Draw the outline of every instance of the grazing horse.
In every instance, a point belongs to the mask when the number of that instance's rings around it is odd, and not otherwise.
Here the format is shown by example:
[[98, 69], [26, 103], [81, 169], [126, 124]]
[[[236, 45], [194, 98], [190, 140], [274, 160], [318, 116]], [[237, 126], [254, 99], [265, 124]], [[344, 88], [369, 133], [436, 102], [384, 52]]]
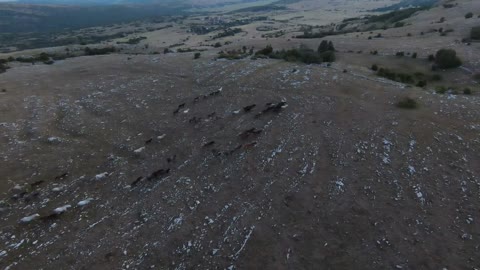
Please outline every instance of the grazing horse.
[[206, 147], [211, 146], [216, 143], [215, 142], [215, 140], [214, 142], [213, 140], [203, 145], [203, 147]]
[[243, 108], [244, 112], [248, 112], [252, 110], [256, 105], [257, 104], [254, 104], [246, 106]]
[[239, 135], [242, 139], [246, 139], [251, 135], [258, 135], [263, 131], [255, 128], [250, 128], [252, 129], [249, 129], [243, 132]]

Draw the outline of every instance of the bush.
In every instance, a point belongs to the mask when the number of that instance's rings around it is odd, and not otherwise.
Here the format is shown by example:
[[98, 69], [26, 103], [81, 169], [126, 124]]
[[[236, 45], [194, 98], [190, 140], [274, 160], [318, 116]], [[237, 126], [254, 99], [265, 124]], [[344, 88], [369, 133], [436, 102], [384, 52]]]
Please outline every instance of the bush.
[[320, 54], [320, 56], [323, 62], [334, 62], [336, 60], [334, 51], [329, 50], [329, 51], [324, 52]]
[[435, 56], [433, 54], [429, 54], [431, 55], [428, 55], [428, 61], [432, 62], [433, 61], [435, 60]]
[[202, 54], [198, 52], [194, 54], [194, 59], [199, 59], [201, 55]]
[[215, 43], [213, 47], [218, 48], [222, 46], [223, 45], [219, 42], [218, 42], [216, 43]]
[[414, 109], [418, 107], [418, 103], [412, 98], [408, 97], [405, 97], [397, 103], [397, 107], [405, 109]]
[[473, 13], [472, 12], [468, 12], [465, 16], [466, 19], [472, 18], [473, 17]]
[[376, 71], [378, 70], [378, 65], [377, 64], [373, 64], [371, 68], [371, 70]]
[[428, 83], [424, 80], [420, 80], [416, 85], [418, 87], [425, 87], [427, 84]]
[[415, 58], [413, 59], [417, 58], [417, 53], [416, 52], [412, 54], [412, 58]]
[[396, 56], [401, 57], [403, 57], [405, 54], [403, 51], [402, 52], [398, 52], [397, 51]]
[[471, 89], [469, 88], [465, 88], [463, 92], [465, 95], [471, 95], [472, 93]]
[[260, 50], [255, 53], [255, 55], [262, 55], [269, 56], [273, 51], [273, 47], [271, 45], [267, 45], [265, 48]]
[[87, 47], [84, 49], [85, 55], [102, 55], [111, 53], [116, 51], [115, 47], [111, 46], [113, 47], [97, 48], [91, 48]]
[[480, 40], [480, 26], [476, 26], [478, 27], [473, 27], [471, 30], [471, 35], [470, 33], [471, 39], [476, 40]]
[[436, 53], [435, 57], [435, 61], [436, 65], [440, 68], [448, 69], [449, 68], [454, 68], [459, 67], [462, 63], [460, 59], [456, 56], [456, 51], [452, 49], [441, 49]]

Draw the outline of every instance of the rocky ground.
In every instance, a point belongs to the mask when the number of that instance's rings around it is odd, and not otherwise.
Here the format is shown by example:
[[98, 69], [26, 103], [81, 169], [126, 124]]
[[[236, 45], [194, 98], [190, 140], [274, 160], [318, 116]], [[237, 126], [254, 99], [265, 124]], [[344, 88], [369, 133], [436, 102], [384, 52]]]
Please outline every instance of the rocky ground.
[[[480, 125], [478, 96], [440, 95], [380, 79], [368, 73], [343, 72], [340, 66], [307, 65], [268, 60], [215, 61], [208, 57], [193, 61], [190, 54], [132, 56], [120, 55], [72, 58], [55, 64], [16, 67], [1, 75], [0, 116], [1, 143], [0, 264], [2, 269], [474, 269], [480, 267], [480, 211]], [[420, 102], [419, 110], [398, 109], [394, 104], [408, 94]]]

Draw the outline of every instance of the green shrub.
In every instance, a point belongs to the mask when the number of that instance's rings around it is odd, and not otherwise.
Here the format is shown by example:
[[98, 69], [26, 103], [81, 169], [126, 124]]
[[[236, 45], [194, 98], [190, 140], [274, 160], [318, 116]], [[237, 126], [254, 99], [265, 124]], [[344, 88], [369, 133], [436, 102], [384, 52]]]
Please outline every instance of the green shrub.
[[102, 55], [111, 53], [116, 51], [115, 47], [111, 46], [112, 47], [96, 48], [91, 48], [87, 47], [84, 49], [85, 55]]
[[473, 17], [473, 13], [472, 12], [468, 12], [465, 16], [466, 19], [472, 18]]
[[378, 65], [377, 64], [373, 64], [371, 68], [371, 70], [376, 71], [378, 70]]
[[222, 46], [222, 44], [220, 42], [216, 42], [213, 47], [218, 48]]
[[435, 61], [436, 65], [440, 68], [448, 69], [449, 68], [454, 68], [458, 67], [462, 64], [461, 60], [457, 57], [456, 52], [455, 50], [451, 49], [441, 49], [436, 53], [435, 57]]
[[320, 54], [320, 56], [323, 62], [334, 62], [336, 60], [334, 51], [329, 50], [329, 51], [324, 52]]
[[396, 104], [397, 106], [397, 107], [405, 109], [413, 109], [418, 108], [418, 103], [414, 99], [409, 97], [405, 97]]
[[415, 58], [413, 59], [417, 58], [417, 53], [416, 52], [412, 54], [412, 58]]
[[194, 59], [199, 59], [201, 55], [202, 54], [198, 52], [194, 54]]
[[463, 92], [465, 95], [471, 95], [472, 94], [472, 90], [469, 88], [465, 88]]

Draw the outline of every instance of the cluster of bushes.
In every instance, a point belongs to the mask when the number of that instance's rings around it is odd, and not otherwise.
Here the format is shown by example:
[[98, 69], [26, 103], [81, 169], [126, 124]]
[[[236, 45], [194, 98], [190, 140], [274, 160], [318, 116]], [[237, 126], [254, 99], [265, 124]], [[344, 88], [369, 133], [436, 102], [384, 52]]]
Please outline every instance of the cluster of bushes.
[[248, 48], [244, 46], [242, 49], [226, 51], [223, 51], [219, 52], [219, 54], [218, 58], [221, 59], [236, 60], [245, 58], [251, 55], [253, 55], [253, 48], [249, 49], [246, 49]]
[[132, 38], [127, 41], [123, 42], [120, 41], [116, 43], [118, 44], [128, 44], [132, 45], [137, 44], [141, 41], [147, 38], [145, 37], [141, 36], [143, 37]]
[[435, 74], [428, 76], [421, 72], [416, 72], [412, 74], [397, 72], [387, 68], [381, 68], [376, 64], [371, 65], [371, 70], [376, 71], [378, 76], [386, 78], [390, 80], [413, 85], [420, 87], [425, 87], [429, 81], [439, 81], [443, 78], [439, 74]]
[[330, 31], [324, 32], [320, 32], [316, 33], [309, 31], [303, 31], [305, 32], [301, 35], [294, 36], [296, 37], [294, 38], [303, 39], [310, 39], [319, 38], [323, 38], [327, 36], [336, 35], [341, 33], [339, 32]]
[[[412, 75], [404, 73], [397, 73], [387, 68], [380, 68], [376, 67], [378, 76], [386, 78], [390, 80], [408, 84], [412, 84], [415, 83], [414, 77]], [[373, 65], [371, 69], [374, 69]]]
[[84, 51], [85, 53], [85, 55], [103, 55], [111, 53], [116, 52], [116, 48], [112, 46], [108, 47], [100, 48], [93, 48], [85, 47]]
[[[460, 92], [453, 87], [437, 86], [435, 89], [437, 94], [446, 94], [446, 93], [454, 95], [458, 95]], [[461, 90], [463, 94], [467, 95], [471, 95], [472, 94], [472, 90], [469, 88], [467, 87], [462, 90]]]
[[242, 32], [242, 29], [238, 28], [228, 28], [221, 32], [211, 38], [213, 39], [211, 40], [216, 39], [222, 38], [224, 37], [233, 36], [238, 33]]
[[273, 51], [272, 45], [269, 45], [263, 49], [257, 51], [255, 55], [258, 57], [268, 57], [274, 59], [282, 59], [286, 61], [293, 62], [301, 62], [309, 64], [315, 63], [330, 62], [335, 62], [335, 49], [332, 42], [323, 40], [316, 51], [313, 50], [302, 44], [299, 48], [288, 49], [290, 50]]

